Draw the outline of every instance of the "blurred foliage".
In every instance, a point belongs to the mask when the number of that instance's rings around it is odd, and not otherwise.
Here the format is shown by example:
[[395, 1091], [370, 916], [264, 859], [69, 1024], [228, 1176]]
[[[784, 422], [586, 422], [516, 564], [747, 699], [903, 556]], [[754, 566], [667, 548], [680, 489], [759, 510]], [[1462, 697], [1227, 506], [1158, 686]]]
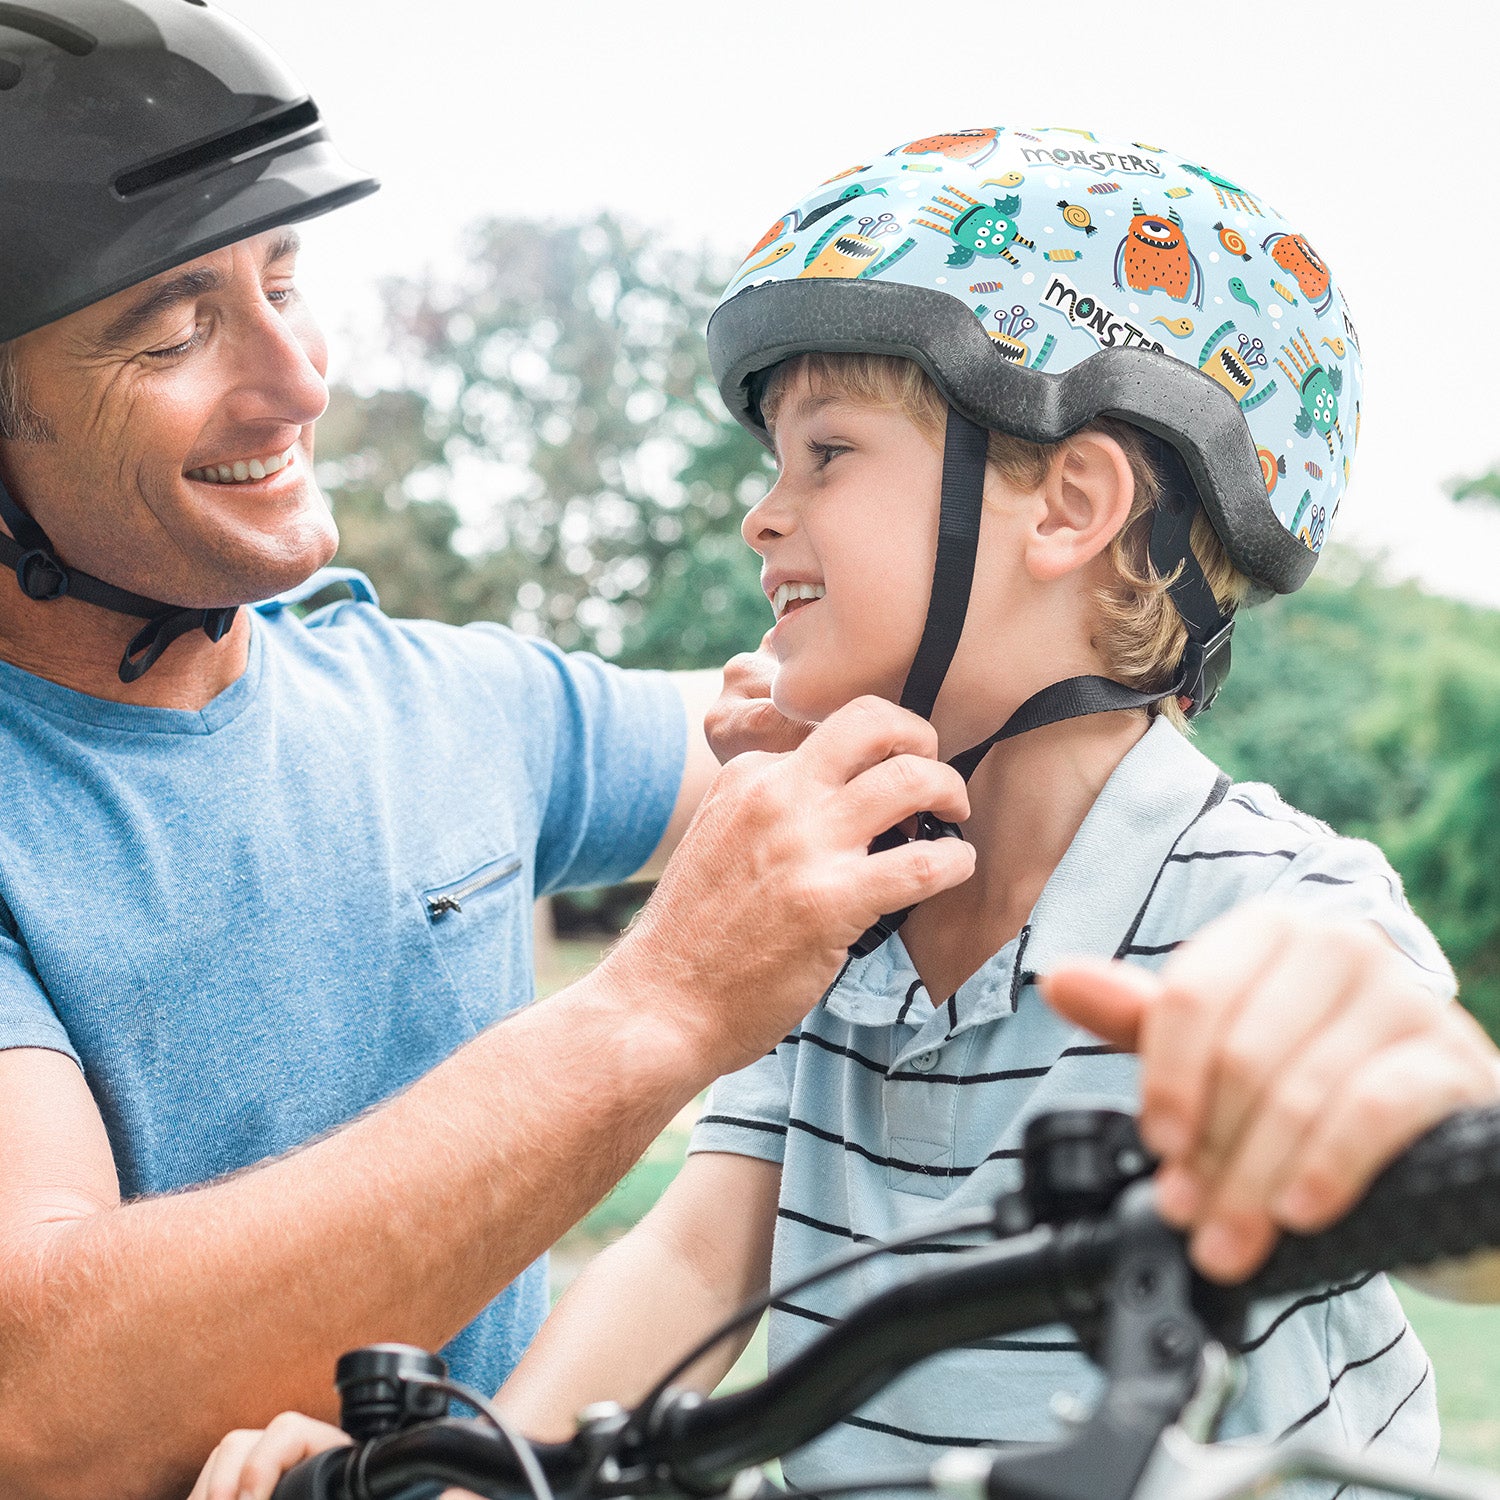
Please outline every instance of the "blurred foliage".
[[[710, 667], [755, 644], [770, 618], [738, 523], [771, 476], [760, 448], [723, 414], [710, 375], [701, 331], [726, 270], [708, 254], [663, 249], [652, 235], [604, 217], [566, 225], [497, 220], [475, 226], [453, 274], [392, 283], [385, 289], [387, 358], [371, 391], [340, 387], [320, 430], [320, 473], [342, 529], [341, 560], [371, 573], [391, 614], [498, 619], [633, 666]], [[1500, 1035], [1500, 864], [1491, 835], [1500, 824], [1500, 614], [1386, 584], [1360, 559], [1334, 552], [1304, 591], [1247, 614], [1237, 630], [1233, 679], [1200, 728], [1202, 747], [1237, 778], [1272, 782], [1290, 802], [1345, 832], [1382, 845], [1461, 974], [1466, 1003]], [[611, 893], [580, 896], [563, 927], [624, 920], [634, 898]], [[1455, 484], [1455, 497], [1500, 503], [1500, 471]]]
[[754, 559], [736, 534], [741, 516], [766, 488], [771, 470], [758, 444], [724, 416], [708, 368], [702, 330], [725, 272], [709, 255], [659, 249], [651, 236], [603, 216], [582, 223], [551, 225], [497, 219], [473, 228], [456, 275], [388, 283], [384, 297], [395, 388], [366, 394], [338, 387], [320, 436], [320, 472], [344, 534], [342, 558], [376, 575], [386, 609], [454, 620], [489, 617], [631, 665], [715, 666], [756, 641], [770, 622]]

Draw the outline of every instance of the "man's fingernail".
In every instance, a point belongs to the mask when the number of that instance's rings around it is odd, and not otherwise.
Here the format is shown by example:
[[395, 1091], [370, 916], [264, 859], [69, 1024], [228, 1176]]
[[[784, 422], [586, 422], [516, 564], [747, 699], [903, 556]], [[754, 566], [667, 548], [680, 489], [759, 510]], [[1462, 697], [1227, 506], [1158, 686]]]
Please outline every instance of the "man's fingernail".
[[1158, 1210], [1168, 1222], [1184, 1228], [1192, 1222], [1202, 1203], [1203, 1191], [1195, 1175], [1182, 1166], [1168, 1165], [1159, 1172], [1156, 1184]]
[[1272, 1214], [1278, 1220], [1289, 1227], [1300, 1227], [1312, 1219], [1318, 1207], [1314, 1194], [1304, 1185], [1296, 1184], [1289, 1187], [1277, 1196], [1272, 1205]]
[[1206, 1274], [1224, 1276], [1233, 1275], [1239, 1269], [1239, 1241], [1232, 1229], [1223, 1220], [1210, 1221], [1194, 1233], [1191, 1243], [1191, 1259]]
[[1186, 1155], [1190, 1143], [1187, 1128], [1180, 1118], [1173, 1115], [1152, 1114], [1144, 1117], [1141, 1122], [1142, 1135], [1146, 1145], [1159, 1157], [1166, 1159], [1180, 1158]]

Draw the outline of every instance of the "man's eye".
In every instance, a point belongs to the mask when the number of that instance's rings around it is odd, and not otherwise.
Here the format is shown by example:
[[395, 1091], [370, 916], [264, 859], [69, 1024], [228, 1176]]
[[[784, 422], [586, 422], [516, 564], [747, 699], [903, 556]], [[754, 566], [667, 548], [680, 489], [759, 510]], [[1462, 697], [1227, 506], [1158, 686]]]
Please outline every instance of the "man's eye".
[[184, 355], [202, 343], [203, 334], [200, 328], [196, 327], [189, 338], [172, 346], [144, 351], [145, 357], [157, 360], [165, 360]]

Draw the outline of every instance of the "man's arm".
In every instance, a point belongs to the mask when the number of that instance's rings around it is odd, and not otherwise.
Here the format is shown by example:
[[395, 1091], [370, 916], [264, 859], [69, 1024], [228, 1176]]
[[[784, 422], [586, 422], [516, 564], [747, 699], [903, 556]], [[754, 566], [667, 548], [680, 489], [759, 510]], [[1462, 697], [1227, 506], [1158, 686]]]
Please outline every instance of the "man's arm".
[[105, 1494], [124, 1500], [186, 1493], [199, 1466], [226, 1429], [261, 1425], [284, 1407], [331, 1415], [330, 1369], [340, 1351], [377, 1339], [441, 1345], [603, 1193], [671, 1117], [714, 1076], [752, 1062], [786, 1033], [836, 973], [847, 945], [877, 916], [968, 878], [973, 855], [957, 839], [868, 854], [875, 834], [922, 807], [959, 820], [968, 814], [962, 780], [936, 760], [931, 726], [869, 698], [834, 715], [792, 756], [741, 756], [715, 783], [681, 849], [631, 932], [586, 980], [482, 1033], [406, 1091], [330, 1136], [288, 1156], [196, 1191], [122, 1204], [99, 1112], [71, 1061], [29, 1048], [0, 1053], [0, 1493], [13, 1500]]
[[[588, 1403], [608, 1398], [629, 1406], [639, 1401], [679, 1358], [768, 1285], [781, 1169], [772, 1162], [721, 1153], [692, 1154], [660, 1200], [632, 1231], [595, 1258], [559, 1302], [538, 1337], [500, 1393], [500, 1404], [522, 1432], [537, 1439], [563, 1440], [572, 1435], [576, 1414]], [[677, 1383], [685, 1388], [709, 1393], [732, 1366], [753, 1332], [753, 1326], [719, 1345]]]
[[671, 680], [682, 701], [686, 730], [686, 749], [682, 781], [666, 830], [650, 858], [631, 878], [643, 881], [657, 879], [683, 836], [719, 768], [719, 763], [706, 737], [704, 727], [706, 716], [719, 697], [723, 687], [723, 674], [713, 670], [671, 673]]

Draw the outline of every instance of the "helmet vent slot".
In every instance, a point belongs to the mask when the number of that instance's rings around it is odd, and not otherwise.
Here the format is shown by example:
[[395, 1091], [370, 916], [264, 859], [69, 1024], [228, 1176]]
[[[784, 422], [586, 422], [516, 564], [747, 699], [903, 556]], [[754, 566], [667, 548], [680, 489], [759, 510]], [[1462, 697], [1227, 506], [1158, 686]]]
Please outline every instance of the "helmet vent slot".
[[[318, 124], [320, 118], [317, 106], [308, 99], [253, 124], [223, 134], [189, 148], [125, 172], [115, 179], [113, 186], [119, 196], [126, 199], [210, 167], [224, 165], [273, 143], [288, 139]], [[0, 14], [6, 8], [0, 3]]]
[[[97, 38], [79, 28], [34, 9], [10, 3], [0, 3], [0, 27], [22, 32], [49, 43], [76, 57], [88, 56], [97, 46]], [[8, 84], [0, 83], [0, 87], [12, 87], [18, 76]]]

